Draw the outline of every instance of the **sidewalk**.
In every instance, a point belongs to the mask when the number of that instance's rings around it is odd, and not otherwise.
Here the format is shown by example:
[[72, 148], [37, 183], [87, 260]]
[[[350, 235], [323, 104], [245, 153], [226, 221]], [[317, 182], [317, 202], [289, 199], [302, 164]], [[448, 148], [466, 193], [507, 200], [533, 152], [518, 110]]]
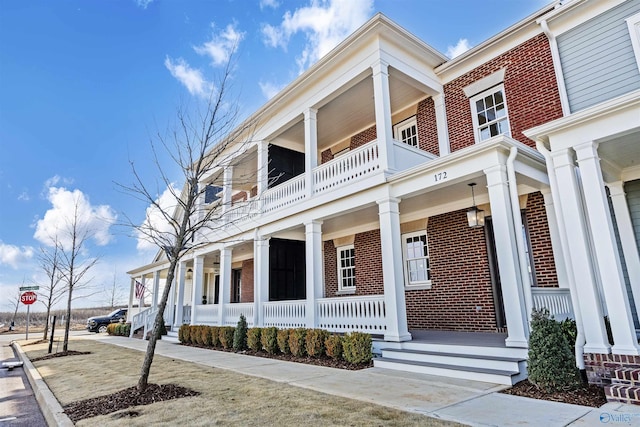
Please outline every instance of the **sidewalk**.
[[[438, 418], [476, 426], [597, 426], [606, 423], [613, 425], [640, 425], [640, 407], [611, 403], [596, 409], [588, 407], [532, 399], [498, 393], [504, 386], [488, 383], [401, 372], [377, 368], [354, 371], [349, 371], [210, 350], [180, 345], [175, 341], [164, 339], [157, 343], [156, 354], [176, 359], [233, 371], [334, 395], [368, 402]], [[145, 352], [147, 341], [96, 334], [82, 337]]]

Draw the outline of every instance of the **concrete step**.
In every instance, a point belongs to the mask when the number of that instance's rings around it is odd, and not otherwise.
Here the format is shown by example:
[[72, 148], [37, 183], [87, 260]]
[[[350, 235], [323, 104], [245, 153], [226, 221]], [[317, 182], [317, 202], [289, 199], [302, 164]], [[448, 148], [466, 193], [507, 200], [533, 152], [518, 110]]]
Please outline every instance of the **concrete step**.
[[394, 349], [411, 350], [427, 352], [452, 353], [456, 353], [471, 354], [479, 356], [502, 357], [506, 357], [524, 359], [528, 358], [528, 349], [524, 348], [497, 346], [486, 346], [458, 344], [423, 342], [417, 341], [395, 342], [391, 342], [380, 340], [374, 340], [373, 345], [374, 353], [381, 354], [381, 349]]
[[423, 362], [407, 360], [389, 359], [384, 357], [374, 358], [374, 366], [376, 367], [396, 370], [455, 378], [466, 379], [508, 385], [512, 385], [525, 378], [526, 378], [526, 372], [513, 371], [475, 367], [446, 364], [441, 363]]
[[608, 402], [620, 402], [628, 404], [640, 405], [640, 386], [636, 386], [619, 384], [611, 384], [604, 387], [606, 397]]
[[388, 359], [419, 362], [423, 362], [447, 365], [462, 366], [472, 368], [481, 368], [492, 369], [511, 372], [519, 372], [526, 369], [526, 359], [519, 357], [489, 356], [480, 354], [466, 353], [459, 351], [447, 353], [436, 351], [427, 351], [404, 349], [400, 350], [396, 349], [382, 349], [382, 357]]

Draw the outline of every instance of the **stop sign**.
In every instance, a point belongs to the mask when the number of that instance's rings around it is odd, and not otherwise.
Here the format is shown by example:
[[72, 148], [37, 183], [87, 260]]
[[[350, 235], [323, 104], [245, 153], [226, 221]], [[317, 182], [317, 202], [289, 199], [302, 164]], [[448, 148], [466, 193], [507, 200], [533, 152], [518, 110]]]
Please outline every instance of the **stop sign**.
[[33, 304], [37, 299], [37, 295], [36, 293], [31, 291], [26, 291], [28, 292], [24, 292], [21, 296], [20, 299], [23, 304], [28, 305]]

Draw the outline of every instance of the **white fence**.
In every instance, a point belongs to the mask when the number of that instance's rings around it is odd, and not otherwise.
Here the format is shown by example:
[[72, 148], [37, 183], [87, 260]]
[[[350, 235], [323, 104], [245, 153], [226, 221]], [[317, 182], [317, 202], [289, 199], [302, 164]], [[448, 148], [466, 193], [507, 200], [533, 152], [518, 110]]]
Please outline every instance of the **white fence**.
[[294, 301], [285, 301], [267, 302], [262, 305], [264, 316], [263, 320], [264, 326], [274, 326], [280, 328], [287, 328], [306, 327], [306, 300], [296, 300]]
[[194, 317], [193, 324], [216, 326], [219, 321], [219, 306], [214, 304], [207, 304], [205, 305], [196, 305], [194, 308]]
[[263, 212], [270, 212], [290, 205], [304, 198], [305, 196], [305, 175], [302, 174], [264, 192], [262, 197], [263, 205]]
[[130, 338], [138, 328], [143, 328], [143, 336], [147, 337], [146, 336], [147, 332], [151, 330], [158, 310], [157, 307], [153, 307], [142, 310], [133, 316], [131, 321]]
[[240, 318], [241, 313], [245, 318], [249, 327], [253, 327], [254, 311], [254, 303], [236, 303], [232, 304], [224, 304], [224, 326], [236, 326]]
[[384, 296], [370, 296], [363, 297], [325, 298], [317, 301], [317, 319], [316, 323], [318, 328], [325, 329], [334, 332], [342, 332], [357, 331], [375, 334], [376, 333], [380, 334], [386, 332], [386, 318]]
[[349, 182], [361, 178], [378, 171], [380, 167], [377, 142], [373, 141], [314, 169], [313, 174], [313, 188], [314, 194], [319, 194], [330, 190], [336, 187], [344, 185]]
[[534, 308], [538, 309], [547, 308], [550, 314], [554, 316], [555, 319], [561, 321], [568, 318], [574, 318], [574, 314], [571, 299], [570, 290], [566, 288], [554, 288], [534, 287], [531, 288]]

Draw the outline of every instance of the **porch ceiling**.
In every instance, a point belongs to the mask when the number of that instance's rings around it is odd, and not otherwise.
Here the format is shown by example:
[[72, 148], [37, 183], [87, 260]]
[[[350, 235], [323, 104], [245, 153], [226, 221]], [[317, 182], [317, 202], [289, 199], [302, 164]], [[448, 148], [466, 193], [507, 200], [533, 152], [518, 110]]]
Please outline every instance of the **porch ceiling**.
[[619, 169], [623, 169], [638, 166], [640, 163], [640, 129], [635, 129], [634, 131], [601, 140], [598, 151], [600, 158], [606, 162]]

